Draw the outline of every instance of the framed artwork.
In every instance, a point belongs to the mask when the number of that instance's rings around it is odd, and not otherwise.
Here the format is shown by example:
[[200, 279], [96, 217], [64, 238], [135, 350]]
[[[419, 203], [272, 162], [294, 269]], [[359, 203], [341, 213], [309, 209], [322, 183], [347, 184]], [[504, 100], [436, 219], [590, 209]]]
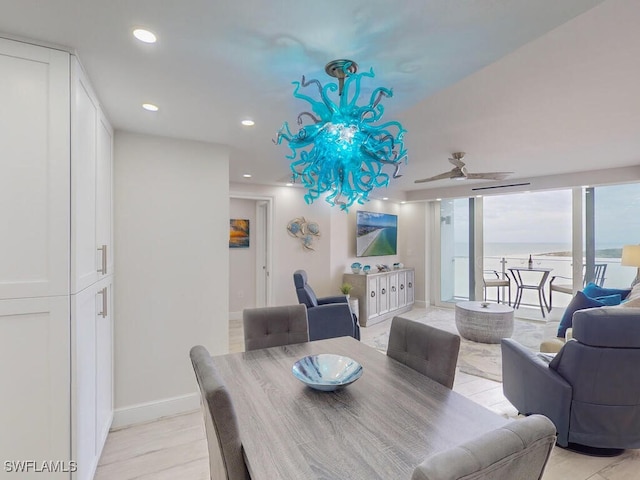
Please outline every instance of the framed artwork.
[[250, 244], [250, 223], [249, 219], [230, 219], [230, 225], [229, 248], [249, 248]]

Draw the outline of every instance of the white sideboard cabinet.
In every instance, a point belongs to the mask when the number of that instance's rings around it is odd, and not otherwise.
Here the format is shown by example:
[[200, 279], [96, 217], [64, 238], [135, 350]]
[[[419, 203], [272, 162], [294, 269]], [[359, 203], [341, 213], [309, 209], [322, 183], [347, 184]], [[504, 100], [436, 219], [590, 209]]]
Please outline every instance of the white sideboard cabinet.
[[359, 308], [359, 313], [358, 317], [360, 325], [367, 326], [380, 322], [393, 316], [410, 310], [414, 303], [414, 291], [415, 273], [414, 269], [408, 268], [384, 272], [364, 274], [344, 274], [343, 281], [352, 285], [351, 296], [358, 298]]
[[[113, 415], [113, 314], [111, 294], [112, 277], [112, 131], [75, 56], [64, 51], [0, 37], [0, 216], [2, 227], [0, 237], [0, 376], [4, 390], [0, 398], [0, 447], [5, 469], [14, 462], [33, 460], [41, 470], [43, 461], [56, 462], [56, 471], [38, 475], [50, 479], [88, 480], [92, 478]], [[110, 306], [103, 317], [103, 304]]]

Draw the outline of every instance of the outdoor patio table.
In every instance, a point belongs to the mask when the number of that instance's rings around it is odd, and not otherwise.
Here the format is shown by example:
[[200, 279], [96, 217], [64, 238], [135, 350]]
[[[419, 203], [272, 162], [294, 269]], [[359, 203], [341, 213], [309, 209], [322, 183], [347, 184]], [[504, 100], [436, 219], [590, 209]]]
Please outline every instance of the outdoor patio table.
[[[538, 294], [538, 298], [543, 318], [545, 318], [545, 307], [548, 311], [549, 309], [544, 292], [544, 287], [551, 271], [554, 269], [548, 268], [535, 267], [531, 268], [522, 266], [524, 267], [513, 267], [508, 269], [513, 277], [517, 287], [516, 299], [514, 303], [514, 308], [519, 308], [524, 290], [537, 290]], [[534, 272], [541, 273], [541, 276], [537, 276], [538, 280], [537, 283], [532, 283], [530, 278], [523, 279], [522, 272]]]

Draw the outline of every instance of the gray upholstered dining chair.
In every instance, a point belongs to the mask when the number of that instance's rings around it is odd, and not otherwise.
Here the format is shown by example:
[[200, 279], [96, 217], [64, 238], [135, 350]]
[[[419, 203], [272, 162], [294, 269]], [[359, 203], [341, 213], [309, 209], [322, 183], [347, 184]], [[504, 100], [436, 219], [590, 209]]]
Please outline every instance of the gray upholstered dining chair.
[[455, 334], [398, 316], [393, 318], [390, 330], [387, 355], [449, 388], [453, 387], [460, 344], [460, 337]]
[[295, 305], [251, 308], [243, 310], [243, 319], [245, 351], [304, 342], [309, 342], [309, 332], [306, 307], [302, 304]]
[[541, 415], [533, 415], [522, 419], [514, 420], [503, 427], [489, 432], [475, 439], [453, 448], [435, 454], [427, 458], [414, 470], [411, 480], [456, 480], [460, 479], [523, 480], [540, 480], [555, 442], [555, 426], [549, 419]]
[[190, 356], [201, 394], [201, 403], [204, 416], [209, 455], [210, 475], [211, 480], [251, 480], [245, 461], [234, 408], [229, 393], [214, 367], [210, 354], [205, 347], [199, 345], [193, 347], [190, 351]]

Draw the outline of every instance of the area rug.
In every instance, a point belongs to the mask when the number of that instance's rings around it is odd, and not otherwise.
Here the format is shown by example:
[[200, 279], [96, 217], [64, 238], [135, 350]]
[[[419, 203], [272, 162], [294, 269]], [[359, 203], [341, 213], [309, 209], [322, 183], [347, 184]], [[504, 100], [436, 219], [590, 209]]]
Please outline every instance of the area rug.
[[[461, 337], [461, 342], [458, 363], [459, 370], [469, 374], [500, 382], [502, 381], [502, 372], [501, 349], [500, 344], [487, 344], [474, 342]], [[437, 328], [458, 334], [453, 310], [436, 308], [430, 308], [426, 310], [411, 311], [401, 316], [430, 325]], [[538, 351], [544, 334], [545, 324], [540, 322], [515, 319], [512, 338], [533, 351]], [[373, 347], [383, 352], [387, 349], [389, 333], [388, 329], [374, 336], [371, 343]]]

